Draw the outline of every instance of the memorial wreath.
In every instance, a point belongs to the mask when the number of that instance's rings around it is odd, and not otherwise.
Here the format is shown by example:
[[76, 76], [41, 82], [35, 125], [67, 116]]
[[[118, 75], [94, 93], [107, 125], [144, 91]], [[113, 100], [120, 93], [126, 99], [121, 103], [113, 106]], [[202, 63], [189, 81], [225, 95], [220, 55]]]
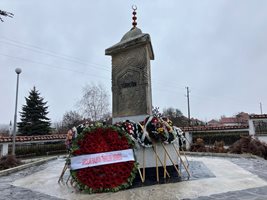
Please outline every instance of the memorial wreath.
[[78, 189], [89, 193], [106, 192], [113, 192], [127, 188], [132, 185], [132, 181], [134, 180], [137, 170], [137, 163], [135, 160], [133, 151], [134, 143], [128, 134], [119, 127], [111, 126], [101, 126], [99, 127], [91, 127], [84, 129], [82, 133], [78, 135], [76, 139], [73, 142], [70, 161], [71, 163], [71, 175], [75, 184]]

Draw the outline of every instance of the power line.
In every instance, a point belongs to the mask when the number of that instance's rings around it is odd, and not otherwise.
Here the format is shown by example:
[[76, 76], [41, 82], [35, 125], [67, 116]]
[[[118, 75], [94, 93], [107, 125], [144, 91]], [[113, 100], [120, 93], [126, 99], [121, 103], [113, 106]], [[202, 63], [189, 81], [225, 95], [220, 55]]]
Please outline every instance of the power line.
[[[77, 58], [72, 56], [61, 54], [60, 54], [57, 52], [45, 49], [42, 48], [35, 45], [30, 44], [23, 42], [14, 40], [2, 35], [1, 34], [0, 40], [8, 40], [6, 41], [0, 41], [0, 43], [5, 43], [3, 44], [11, 45], [16, 47], [21, 48], [32, 51], [36, 53], [37, 53], [50, 56], [61, 59], [66, 61], [71, 62], [85, 66], [85, 65], [88, 66], [88, 64], [92, 67], [94, 67], [90, 65], [94, 64], [92, 65], [102, 66], [102, 68], [97, 67], [99, 68], [96, 69], [102, 69], [106, 71], [111, 72], [110, 68], [106, 66], [96, 63], [82, 61], [80, 58]], [[162, 86], [162, 82], [165, 85], [169, 84], [168, 85], [173, 88], [173, 87], [183, 90], [181, 89], [185, 87], [180, 84], [180, 85], [181, 86], [177, 87], [177, 82], [169, 79], [167, 83], [166, 80], [158, 79], [153, 79], [153, 82], [159, 82]]]
[[[8, 40], [6, 41], [0, 41], [0, 43], [5, 43], [3, 44], [11, 45], [16, 47], [21, 48], [32, 51], [36, 53], [38, 53], [54, 57], [64, 60], [68, 61], [69, 62], [73, 62], [82, 65], [88, 65], [94, 64], [92, 65], [102, 66], [102, 68], [97, 67], [99, 68], [96, 69], [103, 69], [103, 70], [111, 72], [110, 68], [106, 66], [96, 63], [89, 62], [89, 63], [85, 61], [81, 61], [81, 60], [82, 59], [71, 56], [62, 54], [60, 54], [57, 52], [41, 48], [35, 45], [29, 44], [11, 39], [5, 36], [2, 36], [2, 34], [0, 39]], [[169, 86], [171, 87], [175, 87], [179, 89], [181, 89], [185, 86], [180, 85], [180, 87], [177, 87], [177, 82], [170, 80], [168, 80]], [[164, 84], [165, 85], [167, 84], [165, 80], [157, 79], [156, 80], [154, 79], [153, 81], [156, 81]], [[9, 41], [11, 42], [6, 42]]]
[[40, 62], [24, 58], [12, 56], [0, 53], [0, 55], [14, 59], [17, 59], [32, 63], [40, 65], [48, 66], [48, 67], [61, 70], [75, 72], [73, 73], [78, 73], [86, 75], [100, 78], [107, 79], [106, 77], [102, 77], [98, 75], [91, 74], [91, 73], [89, 74], [84, 71], [80, 71], [67, 68], [57, 66], [53, 65]]
[[[79, 58], [72, 56], [64, 54], [49, 50], [42, 48], [38, 46], [34, 45], [19, 41], [13, 40], [9, 38], [2, 35], [1, 35], [0, 39], [9, 41], [13, 43], [22, 45], [30, 48], [37, 49], [42, 51], [47, 52], [58, 55], [62, 57], [66, 57], [69, 58], [83, 62], [88, 63], [88, 61], [82, 60], [80, 59], [82, 58]], [[90, 62], [92, 64], [105, 67], [108, 68], [107, 66], [96, 63]]]
[[[45, 63], [24, 58], [18, 57], [0, 53], [0, 55], [14, 59], [17, 59], [32, 63], [40, 65], [48, 66], [48, 67], [61, 70], [68, 71], [81, 74], [95, 77], [107, 80], [107, 77], [100, 76], [98, 75], [99, 74], [95, 75], [91, 73], [90, 74], [85, 72], [86, 71], [80, 71], [67, 68], [63, 67], [61, 67]], [[168, 84], [168, 82], [163, 82], [156, 80], [156, 84], [158, 84], [162, 89], [158, 88], [158, 87], [153, 89], [155, 89], [158, 91], [162, 91], [171, 93], [175, 94], [178, 91], [172, 88], [176, 88], [180, 89], [180, 87], [178, 87], [174, 86], [176, 85]], [[203, 97], [212, 101], [217, 101], [215, 97], [208, 96], [204, 95], [192, 95], [198, 97]], [[226, 98], [225, 102], [226, 101], [233, 103], [236, 103], [236, 101], [232, 99], [232, 101], [230, 98]], [[166, 87], [166, 85], [169, 86], [171, 87]], [[240, 103], [237, 105], [240, 106]], [[109, 78], [108, 78], [109, 80], [111, 79]], [[154, 79], [153, 81], [155, 81]]]
[[[6, 44], [15, 46], [21, 48], [29, 50], [35, 52], [55, 57], [72, 62], [73, 62], [84, 65], [84, 64], [88, 64], [78, 61], [79, 62], [72, 60], [63, 58], [63, 57], [55, 55], [53, 55], [49, 53], [37, 51], [27, 47], [19, 46], [21, 45], [11, 44], [6, 42], [0, 41], [2, 43], [6, 43]], [[1, 55], [17, 59], [23, 60], [28, 62], [32, 62], [37, 64], [46, 65], [51, 67], [51, 65], [38, 62], [23, 58], [21, 58], [4, 54], [1, 54]], [[152, 81], [156, 82], [154, 81], [159, 82], [159, 83], [161, 86], [163, 82], [165, 86], [167, 83], [159, 79], [157, 79]], [[174, 85], [170, 84], [169, 85], [170, 87], [174, 87], [179, 88], [175, 85], [178, 85], [175, 83]], [[109, 72], [111, 71], [104, 68], [96, 68], [98, 69], [102, 69]], [[65, 70], [63, 68], [52, 66], [52, 67]], [[71, 71], [76, 72], [73, 70], [68, 70]], [[180, 89], [183, 87], [181, 86], [179, 89]], [[95, 64], [98, 65], [100, 64]], [[82, 72], [77, 72], [80, 73]], [[35, 46], [34, 48], [36, 48]]]
[[[61, 55], [57, 53], [47, 50], [31, 45], [26, 45], [28, 44], [23, 43], [8, 39], [4, 39], [9, 41], [0, 41], [0, 43], [17, 47], [17, 48], [21, 48], [32, 51], [33, 52], [49, 56], [61, 59], [66, 61], [75, 63], [81, 65], [85, 65], [90, 66], [95, 68], [97, 68], [91, 65], [93, 65], [100, 66], [102, 70], [110, 71], [109, 68], [109, 67], [99, 64], [85, 61], [82, 61], [81, 59], [66, 55]], [[7, 42], [10, 41], [12, 42]]]
[[[38, 46], [29, 45], [21, 42], [13, 41], [15, 40], [6, 39], [16, 43], [22, 44], [30, 47], [25, 47], [20, 45], [9, 43], [5, 41], [0, 41], [0, 43], [4, 43], [10, 45], [25, 49], [38, 53], [54, 57], [62, 59], [67, 61], [76, 63], [81, 65], [85, 65], [89, 64], [84, 62], [78, 61], [77, 61], [70, 59], [63, 57], [60, 55], [55, 55], [47, 52], [51, 52], [51, 51], [44, 50], [41, 48], [36, 47]], [[165, 81], [158, 79], [152, 81], [155, 82], [155, 81], [162, 85], [163, 82], [165, 85], [169, 83], [170, 88], [171, 87], [175, 87], [179, 89], [183, 88], [183, 86], [179, 87], [177, 87], [177, 83], [172, 82], [174, 84], [170, 84], [172, 83], [168, 81], [168, 83], [165, 82]], [[106, 68], [99, 68], [99, 67], [96, 69], [102, 69], [109, 72], [111, 71]], [[102, 66], [102, 65], [94, 63], [96, 65]], [[39, 49], [42, 51], [37, 50], [37, 52], [35, 49]], [[44, 51], [48, 51], [46, 52], [42, 52]], [[67, 56], [65, 57], [70, 57], [68, 56]], [[69, 58], [74, 58], [72, 57], [71, 57]], [[18, 59], [23, 59], [21, 58], [20, 58]], [[28, 58], [27, 61], [29, 61]], [[5, 36], [4, 38], [6, 38]], [[32, 49], [33, 47], [34, 49]], [[10, 55], [9, 57], [11, 57]], [[14, 57], [13, 55], [12, 57]]]
[[157, 84], [163, 87], [167, 90], [171, 89], [174, 94], [176, 90], [172, 89], [174, 88], [179, 89], [179, 92], [180, 90], [182, 94], [183, 93], [182, 90], [184, 87], [185, 86], [181, 87], [176, 85], [168, 82], [169, 81], [165, 81], [158, 79], [154, 79], [153, 77], [152, 82], [154, 84], [152, 85]]
[[[67, 55], [59, 54], [56, 52], [41, 48], [37, 46], [30, 44], [13, 40], [4, 36], [1, 36], [1, 41], [0, 42], [5, 44], [10, 45], [28, 50], [45, 55], [51, 56], [57, 58], [70, 62], [85, 66], [89, 66], [96, 69], [111, 72], [106, 66], [99, 64], [90, 62], [90, 63], [81, 60], [81, 59], [77, 58]], [[176, 91], [170, 88], [175, 88], [180, 89], [184, 86], [179, 85], [181, 86], [177, 87], [177, 82], [173, 80], [167, 80], [169, 81], [158, 79], [153, 79], [153, 83], [158, 82], [159, 85], [163, 87], [164, 85], [164, 91], [169, 91], [175, 93]], [[31, 60], [29, 59], [21, 58], [13, 56], [2, 54], [1, 55], [12, 58], [17, 59], [23, 60], [27, 62], [31, 62], [36, 64], [45, 65], [54, 68], [58, 69], [63, 70], [71, 71], [76, 73], [85, 74], [84, 70], [83, 72], [79, 71], [61, 67], [56, 66]], [[212, 97], [213, 96], [199, 95], [193, 95], [211, 99], [216, 102], [216, 98]], [[230, 101], [235, 102], [235, 100], [231, 100], [230, 98], [226, 98], [230, 103]], [[92, 66], [93, 65], [102, 66], [101, 68]], [[167, 90], [165, 86], [170, 86]], [[92, 76], [96, 76], [95, 75], [89, 74], [88, 75]], [[157, 88], [156, 88], [156, 90], [161, 90]], [[5, 40], [7, 41], [3, 41], [3, 39]], [[97, 75], [99, 78], [100, 76]]]
[[[96, 75], [88, 74], [83, 71], [75, 70], [64, 67], [57, 66], [41, 62], [25, 58], [9, 55], [0, 53], [0, 55], [10, 58], [14, 59], [23, 60], [23, 61], [32, 63], [45, 66], [52, 68], [61, 70], [68, 71], [76, 73], [83, 74], [91, 76], [96, 76], [100, 78], [106, 79], [106, 77], [101, 77], [98, 75]], [[176, 87], [172, 85], [170, 83], [169, 85], [171, 87], [167, 87], [166, 89], [166, 84], [168, 85], [167, 83], [162, 84], [162, 82], [157, 80], [152, 80], [157, 84], [160, 86], [164, 86], [164, 91], [165, 91], [169, 92], [174, 93], [174, 90], [170, 88]], [[157, 88], [156, 88], [156, 90], [161, 90]]]

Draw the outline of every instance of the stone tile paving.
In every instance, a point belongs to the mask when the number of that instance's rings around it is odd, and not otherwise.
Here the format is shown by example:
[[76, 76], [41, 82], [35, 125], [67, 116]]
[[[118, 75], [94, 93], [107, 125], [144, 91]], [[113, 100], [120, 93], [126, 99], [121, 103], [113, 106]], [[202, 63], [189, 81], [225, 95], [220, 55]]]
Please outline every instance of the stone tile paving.
[[[206, 178], [211, 178], [216, 176], [206, 167], [206, 166], [203, 162], [197, 161], [189, 161], [189, 167], [191, 175], [190, 180], [194, 180]], [[188, 180], [188, 176], [186, 172], [184, 167], [180, 166], [182, 176], [182, 180]]]
[[41, 170], [45, 169], [47, 167], [48, 163], [47, 163], [40, 166], [31, 167], [25, 170], [19, 171], [21, 172], [14, 173], [8, 176], [6, 176], [0, 177], [0, 200], [61, 200], [58, 198], [54, 197], [41, 193], [33, 191], [20, 187], [16, 187], [12, 185], [11, 186], [11, 182], [29, 175]]
[[[0, 177], [0, 200], [22, 200], [26, 199], [47, 200], [60, 200], [60, 199], [52, 196], [20, 187], [14, 186], [10, 184], [17, 179], [19, 179], [34, 173], [45, 169], [51, 162], [36, 167], [32, 167], [22, 171], [6, 176]], [[230, 199], [238, 200], [242, 200], [246, 199], [253, 200], [262, 200], [267, 199], [267, 186], [265, 187], [261, 187], [244, 190], [224, 193], [207, 196], [202, 196], [194, 199], [190, 199], [186, 198], [183, 200], [232, 200]], [[233, 158], [223, 158], [230, 161], [237, 165], [267, 181], [267, 161], [262, 159]], [[196, 169], [200, 166], [202, 166], [206, 174], [207, 178], [212, 176], [207, 169], [204, 168], [201, 163], [197, 162], [193, 165]], [[195, 174], [195, 178], [200, 178], [201, 174], [197, 170], [193, 170]]]
[[[186, 200], [266, 200], [267, 198], [267, 186], [263, 187], [261, 187], [244, 190], [217, 194], [209, 196], [203, 196], [193, 199], [183, 199]], [[252, 159], [244, 158], [223, 158], [229, 160], [235, 164], [239, 166], [266, 181], [267, 181], [267, 161], [263, 159], [256, 159], [250, 158]]]
[[[172, 183], [190, 180], [190, 181], [195, 180], [210, 178], [215, 177], [215, 176], [206, 166], [203, 162], [199, 161], [189, 161], [189, 166], [191, 175], [190, 179], [188, 179], [188, 175], [185, 169], [185, 168], [180, 165], [179, 167], [181, 171], [182, 176], [179, 178], [176, 171], [175, 170], [171, 165], [171, 167], [167, 167], [167, 171], [168, 171], [171, 177], [172, 178], [167, 178], [166, 181], [163, 177], [163, 169], [161, 166], [159, 169], [160, 184], [168, 183]], [[144, 184], [141, 181], [140, 177], [138, 175], [136, 178], [133, 182], [133, 184], [132, 188], [142, 187], [154, 185], [158, 185], [158, 184], [156, 180], [156, 173], [155, 169], [146, 169], [146, 180]], [[65, 180], [67, 179], [65, 176]]]

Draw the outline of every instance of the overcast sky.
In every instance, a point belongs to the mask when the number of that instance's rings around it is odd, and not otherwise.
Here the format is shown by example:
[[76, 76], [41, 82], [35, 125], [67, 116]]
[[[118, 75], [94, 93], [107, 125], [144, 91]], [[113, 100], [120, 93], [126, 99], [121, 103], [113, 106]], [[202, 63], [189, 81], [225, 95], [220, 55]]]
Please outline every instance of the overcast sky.
[[263, 106], [263, 112], [267, 112], [267, 85], [266, 81], [267, 71], [267, 0], [183, 0], [148, 0], [144, 1], [108, 0], [97, 0], [93, 1], [81, 0], [22, 0], [0, 0], [0, 9], [14, 13], [14, 18], [3, 18], [5, 22], [0, 24], [0, 123], [7, 123], [14, 118], [16, 79], [15, 68], [20, 67], [22, 71], [20, 78], [18, 106], [19, 111], [34, 85], [49, 104], [49, 116], [53, 122], [61, 120], [63, 115], [67, 111], [76, 109], [75, 105], [82, 95], [82, 89], [86, 84], [95, 83], [102, 83], [111, 94], [111, 57], [104, 55], [105, 49], [120, 41], [121, 37], [131, 28], [132, 5], [137, 4], [137, 26], [145, 33], [150, 34], [155, 55], [155, 60], [151, 62], [153, 105], [162, 108], [171, 107], [178, 108], [187, 116], [186, 85], [191, 89], [190, 98], [191, 116], [206, 121], [213, 118], [218, 119], [222, 115], [231, 116], [241, 111], [260, 114], [260, 101]]

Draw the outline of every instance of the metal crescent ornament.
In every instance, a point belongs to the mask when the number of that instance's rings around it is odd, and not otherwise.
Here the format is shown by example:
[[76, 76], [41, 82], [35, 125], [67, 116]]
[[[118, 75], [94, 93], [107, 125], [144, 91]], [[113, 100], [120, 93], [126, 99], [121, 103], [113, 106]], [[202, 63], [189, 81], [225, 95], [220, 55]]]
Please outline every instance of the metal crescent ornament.
[[137, 6], [136, 5], [132, 5], [132, 8], [134, 11], [137, 10]]

